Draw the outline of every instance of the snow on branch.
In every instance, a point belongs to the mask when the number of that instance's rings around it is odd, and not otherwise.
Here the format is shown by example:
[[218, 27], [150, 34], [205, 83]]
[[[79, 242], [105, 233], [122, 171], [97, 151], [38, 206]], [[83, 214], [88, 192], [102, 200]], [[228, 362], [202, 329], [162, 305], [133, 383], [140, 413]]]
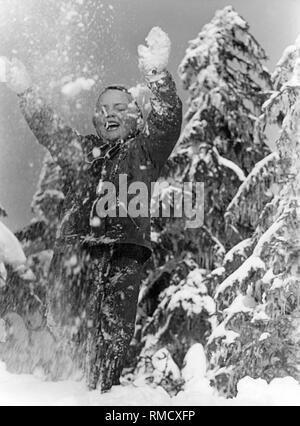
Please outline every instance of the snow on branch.
[[256, 226], [262, 208], [269, 198], [268, 194], [273, 184], [275, 184], [277, 174], [279, 157], [277, 153], [271, 153], [257, 164], [241, 186], [239, 190], [227, 209], [226, 216], [227, 221], [234, 224], [239, 223], [245, 224], [249, 222], [252, 226]]
[[261, 257], [263, 254], [263, 250], [266, 246], [269, 247], [271, 240], [275, 238], [279, 230], [280, 231], [284, 225], [283, 217], [281, 215], [260, 238], [254, 250], [253, 255], [256, 256]]
[[233, 344], [240, 335], [240, 334], [227, 328], [230, 322], [236, 315], [241, 313], [248, 314], [252, 314], [256, 306], [255, 300], [250, 297], [240, 294], [239, 293], [232, 303], [231, 306], [223, 311], [226, 317], [224, 321], [213, 331], [208, 341], [208, 345], [212, 344], [215, 340], [222, 339], [223, 343], [227, 345]]
[[178, 285], [174, 285], [165, 290], [162, 296], [162, 301], [157, 310], [161, 309], [165, 312], [172, 312], [177, 309], [183, 309], [187, 316], [199, 315], [201, 312], [206, 311], [209, 315], [213, 315], [216, 309], [215, 302], [208, 294], [207, 288], [203, 282], [203, 270], [195, 270], [189, 273], [189, 276]]
[[217, 290], [215, 298], [218, 299], [225, 291], [228, 287], [232, 287], [236, 284], [239, 288], [247, 281], [249, 281], [249, 285], [251, 283], [250, 279], [250, 275], [257, 272], [265, 271], [266, 266], [264, 262], [256, 255], [252, 255], [233, 273], [227, 278], [223, 282]]
[[291, 79], [296, 61], [300, 58], [300, 35], [296, 40], [295, 44], [287, 47], [278, 63], [274, 72], [272, 76], [272, 80], [274, 85], [275, 90], [280, 90], [282, 86], [288, 82]]
[[230, 169], [234, 172], [241, 182], [244, 182], [246, 179], [246, 177], [242, 169], [235, 163], [230, 160], [226, 159], [226, 158], [221, 156], [216, 148], [214, 148], [214, 151], [216, 154], [219, 164], [222, 166]]
[[47, 189], [41, 194], [37, 194], [35, 198], [35, 199], [36, 202], [40, 202], [44, 199], [51, 199], [59, 201], [59, 200], [62, 201], [65, 199], [65, 196], [62, 191], [61, 191], [54, 189]]
[[253, 239], [249, 238], [244, 240], [232, 248], [225, 256], [224, 261], [224, 265], [229, 264], [227, 263], [232, 263], [234, 259], [236, 256], [243, 257], [247, 258], [248, 257], [246, 253], [249, 248], [252, 247], [252, 240]]

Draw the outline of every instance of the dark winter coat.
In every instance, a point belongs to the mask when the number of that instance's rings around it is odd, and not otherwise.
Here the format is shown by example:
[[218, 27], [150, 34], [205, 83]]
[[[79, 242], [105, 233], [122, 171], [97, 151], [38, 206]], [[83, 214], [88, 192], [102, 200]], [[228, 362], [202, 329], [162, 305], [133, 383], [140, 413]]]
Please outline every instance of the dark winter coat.
[[[98, 245], [110, 243], [120, 243], [133, 244], [151, 249], [150, 228], [150, 214], [146, 217], [104, 218], [93, 228], [89, 219], [95, 217], [95, 207], [97, 200], [97, 188], [101, 179], [111, 182], [116, 186], [118, 194], [119, 174], [126, 174], [128, 178], [128, 188], [132, 182], [142, 182], [146, 184], [151, 195], [151, 183], [156, 182], [166, 161], [171, 153], [180, 135], [182, 120], [182, 104], [176, 93], [176, 86], [169, 73], [159, 81], [148, 84], [152, 94], [151, 102], [152, 110], [147, 121], [147, 132], [142, 132], [132, 139], [112, 145], [105, 144], [99, 137], [93, 135], [83, 136], [64, 124], [54, 112], [39, 99], [35, 92], [31, 90], [20, 96], [20, 103], [21, 109], [29, 126], [39, 142], [49, 150], [55, 162], [67, 173], [69, 183], [62, 214], [62, 220], [58, 237], [59, 244], [63, 248], [64, 244], [72, 244], [76, 242], [92, 245]], [[127, 196], [129, 201], [133, 196]], [[102, 170], [106, 170], [105, 177]]]

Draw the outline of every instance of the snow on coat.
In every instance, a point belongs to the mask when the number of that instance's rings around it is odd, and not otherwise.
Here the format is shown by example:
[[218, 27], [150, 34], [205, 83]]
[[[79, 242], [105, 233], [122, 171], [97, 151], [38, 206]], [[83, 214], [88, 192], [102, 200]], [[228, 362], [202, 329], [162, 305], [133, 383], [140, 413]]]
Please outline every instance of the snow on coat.
[[[91, 245], [122, 243], [138, 245], [150, 250], [151, 246], [150, 227], [150, 197], [148, 217], [131, 218], [128, 213], [127, 217], [112, 217], [98, 218], [96, 206], [100, 198], [97, 194], [103, 171], [105, 172], [105, 180], [114, 184], [115, 188], [119, 189], [119, 175], [128, 175], [128, 189], [132, 183], [142, 182], [147, 186], [148, 194], [152, 193], [152, 183], [157, 181], [164, 165], [176, 144], [180, 135], [182, 120], [182, 103], [176, 94], [176, 86], [170, 74], [165, 71], [160, 80], [149, 82], [151, 110], [147, 120], [146, 129], [131, 139], [117, 143], [111, 146], [95, 135], [82, 136], [66, 125], [49, 107], [44, 104], [34, 91], [29, 91], [19, 97], [21, 109], [30, 127], [40, 144], [47, 148], [53, 159], [69, 177], [70, 186], [64, 202], [62, 220], [58, 240], [61, 247], [65, 244], [84, 243]], [[134, 196], [128, 195], [128, 204]]]

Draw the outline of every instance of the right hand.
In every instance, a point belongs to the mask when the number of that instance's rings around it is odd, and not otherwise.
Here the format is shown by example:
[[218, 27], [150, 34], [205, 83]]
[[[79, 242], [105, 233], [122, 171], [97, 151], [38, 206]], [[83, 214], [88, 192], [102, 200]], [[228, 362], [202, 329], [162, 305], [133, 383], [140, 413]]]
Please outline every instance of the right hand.
[[147, 36], [146, 41], [147, 46], [143, 45], [138, 46], [139, 67], [142, 72], [148, 80], [155, 79], [157, 75], [159, 80], [161, 74], [166, 70], [168, 63], [170, 54], [171, 46], [171, 42], [169, 36], [162, 29], [158, 27], [154, 27]]
[[32, 86], [32, 81], [30, 76], [24, 64], [18, 59], [14, 58], [11, 62], [7, 61], [6, 72], [6, 83], [9, 88], [13, 91], [18, 94], [22, 94]]

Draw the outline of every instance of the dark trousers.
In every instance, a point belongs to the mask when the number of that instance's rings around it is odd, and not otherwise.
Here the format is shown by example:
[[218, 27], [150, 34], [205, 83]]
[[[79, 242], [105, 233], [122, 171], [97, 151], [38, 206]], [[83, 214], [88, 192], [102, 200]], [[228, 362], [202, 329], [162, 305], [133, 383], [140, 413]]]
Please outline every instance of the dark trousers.
[[49, 307], [48, 320], [49, 326], [56, 338], [61, 354], [68, 354], [73, 363], [74, 369], [84, 370], [89, 388], [95, 390], [98, 386], [105, 391], [118, 384], [127, 351], [134, 332], [137, 307], [143, 265], [149, 256], [146, 249], [132, 245], [120, 245], [111, 247], [106, 246], [74, 249], [68, 246], [64, 252], [55, 254], [51, 265], [49, 285]]

